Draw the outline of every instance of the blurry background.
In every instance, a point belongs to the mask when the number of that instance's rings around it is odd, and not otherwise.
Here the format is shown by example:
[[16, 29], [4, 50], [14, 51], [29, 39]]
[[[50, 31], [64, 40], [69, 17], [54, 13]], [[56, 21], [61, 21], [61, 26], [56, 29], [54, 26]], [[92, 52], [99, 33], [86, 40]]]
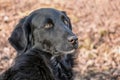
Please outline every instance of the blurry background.
[[8, 41], [8, 38], [10, 35], [15, 26], [21, 18], [27, 15], [31, 12], [37, 9], [45, 7], [55, 8], [62, 11], [66, 11], [71, 20], [73, 27], [73, 32], [76, 33], [79, 38], [79, 46], [77, 55], [77, 59], [75, 60], [76, 64], [74, 68], [74, 71], [76, 76], [75, 80], [120, 80], [120, 0], [0, 0], [0, 74], [4, 71], [8, 68], [9, 68], [14, 59], [16, 55], [15, 51], [11, 46]]

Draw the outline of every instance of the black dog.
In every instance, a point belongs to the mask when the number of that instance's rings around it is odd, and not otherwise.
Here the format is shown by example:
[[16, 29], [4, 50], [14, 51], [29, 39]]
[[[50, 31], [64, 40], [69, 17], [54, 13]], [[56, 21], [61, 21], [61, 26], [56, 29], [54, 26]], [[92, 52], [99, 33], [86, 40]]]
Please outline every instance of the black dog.
[[74, 33], [73, 34], [72, 29], [70, 21], [65, 12], [64, 12], [49, 8], [42, 8], [44, 9], [39, 9], [33, 12], [29, 15], [25, 17], [22, 19], [21, 20], [14, 30], [9, 40], [11, 44], [16, 50], [18, 52], [18, 56], [16, 58], [15, 63], [11, 68], [6, 71], [4, 76], [3, 80], [72, 80], [72, 75], [73, 77], [72, 70], [73, 60], [72, 53], [74, 53], [78, 46], [78, 39]]

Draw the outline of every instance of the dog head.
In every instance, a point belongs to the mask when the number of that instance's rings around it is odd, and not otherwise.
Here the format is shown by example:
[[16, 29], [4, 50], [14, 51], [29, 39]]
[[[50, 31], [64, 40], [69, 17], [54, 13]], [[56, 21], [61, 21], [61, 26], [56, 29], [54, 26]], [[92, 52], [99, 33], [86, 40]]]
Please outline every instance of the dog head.
[[78, 46], [78, 39], [76, 35], [72, 32], [72, 28], [70, 20], [66, 14], [65, 12], [56, 10], [55, 9], [47, 8], [44, 8], [37, 10], [33, 12], [27, 16], [22, 19], [21, 20], [17, 25], [9, 39], [9, 41], [14, 48], [19, 52], [17, 53], [22, 53], [30, 49], [31, 48], [35, 48], [48, 52], [52, 54], [58, 54], [56, 55], [62, 54], [66, 54], [73, 53]]

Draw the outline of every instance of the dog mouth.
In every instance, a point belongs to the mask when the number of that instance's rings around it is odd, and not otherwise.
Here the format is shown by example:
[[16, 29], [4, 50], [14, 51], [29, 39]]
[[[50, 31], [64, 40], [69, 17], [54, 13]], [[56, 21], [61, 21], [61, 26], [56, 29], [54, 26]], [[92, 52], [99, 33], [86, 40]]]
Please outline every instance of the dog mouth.
[[60, 55], [63, 54], [71, 54], [75, 52], [77, 50], [75, 49], [71, 49], [73, 50], [66, 51], [60, 50], [56, 50], [55, 54], [59, 55], [60, 53]]
[[60, 51], [61, 53], [66, 54], [70, 54], [75, 52], [75, 49], [71, 49], [73, 50], [65, 51]]

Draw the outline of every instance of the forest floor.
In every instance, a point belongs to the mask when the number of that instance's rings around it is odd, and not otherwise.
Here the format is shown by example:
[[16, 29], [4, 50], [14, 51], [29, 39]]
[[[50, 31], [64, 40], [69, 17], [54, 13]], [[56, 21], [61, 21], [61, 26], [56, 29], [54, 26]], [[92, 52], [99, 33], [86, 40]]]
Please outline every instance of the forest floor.
[[45, 7], [55, 8], [62, 11], [66, 11], [71, 20], [73, 28], [73, 32], [78, 36], [79, 40], [79, 47], [77, 53], [77, 57], [75, 61], [77, 63], [73, 69], [75, 73], [75, 80], [120, 80], [120, 0], [29, 0], [29, 3], [28, 0], [0, 0], [0, 73], [4, 72], [4, 71], [10, 67], [16, 55], [16, 51], [11, 46], [8, 41], [8, 39], [11, 33], [15, 26], [21, 18], [27, 15], [31, 12], [37, 9]]

